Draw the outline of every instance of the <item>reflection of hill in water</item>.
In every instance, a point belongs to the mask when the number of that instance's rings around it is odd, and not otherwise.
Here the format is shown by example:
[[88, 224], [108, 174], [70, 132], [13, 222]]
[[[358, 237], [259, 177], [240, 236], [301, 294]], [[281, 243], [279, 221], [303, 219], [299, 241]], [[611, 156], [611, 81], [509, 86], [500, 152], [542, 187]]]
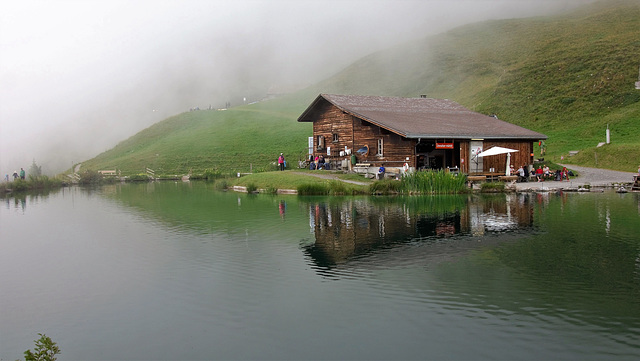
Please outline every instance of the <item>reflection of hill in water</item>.
[[[315, 244], [306, 247], [306, 251], [319, 268], [325, 269], [349, 262], [362, 257], [376, 257], [379, 251], [393, 249], [393, 254], [394, 262], [403, 262], [402, 257], [397, 256], [406, 248], [408, 252], [415, 252], [419, 249], [420, 255], [408, 254], [404, 256], [413, 259], [417, 257], [441, 260], [453, 258], [479, 246], [505, 239], [505, 237], [492, 237], [501, 233], [516, 233], [530, 228], [533, 222], [533, 203], [528, 194], [502, 194], [488, 197], [480, 196], [445, 198], [431, 197], [409, 198], [390, 203], [355, 200], [350, 200], [339, 203], [320, 202], [309, 204], [310, 225], [315, 234]], [[403, 247], [419, 243], [420, 247]]]

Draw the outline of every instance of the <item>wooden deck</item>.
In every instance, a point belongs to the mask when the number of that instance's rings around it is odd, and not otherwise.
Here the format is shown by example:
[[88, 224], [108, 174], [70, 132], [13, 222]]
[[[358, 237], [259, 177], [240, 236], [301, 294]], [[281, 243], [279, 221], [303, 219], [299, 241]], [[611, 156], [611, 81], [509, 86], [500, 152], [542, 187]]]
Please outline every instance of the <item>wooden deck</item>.
[[490, 182], [499, 181], [501, 177], [505, 177], [504, 173], [488, 172], [476, 172], [472, 173], [468, 173], [468, 179], [473, 178], [478, 180], [484, 176], [484, 180]]
[[518, 181], [518, 176], [516, 175], [507, 176], [501, 173], [491, 172], [478, 172], [474, 173], [470, 173], [467, 177], [468, 182], [509, 182], [514, 183]]

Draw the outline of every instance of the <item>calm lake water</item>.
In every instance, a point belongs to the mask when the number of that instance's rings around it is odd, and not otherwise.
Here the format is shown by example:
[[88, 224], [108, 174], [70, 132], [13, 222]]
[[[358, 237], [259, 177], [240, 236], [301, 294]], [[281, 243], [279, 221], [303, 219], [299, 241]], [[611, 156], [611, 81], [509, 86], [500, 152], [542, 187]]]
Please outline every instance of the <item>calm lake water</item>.
[[33, 346], [38, 332], [48, 334], [62, 349], [59, 360], [341, 359], [535, 360], [550, 359], [575, 360], [640, 359], [640, 194], [526, 194], [483, 196], [334, 198], [258, 195], [218, 192], [205, 182], [178, 183], [118, 184], [97, 189], [67, 188], [44, 195], [3, 199], [0, 214], [0, 359], [15, 360]]

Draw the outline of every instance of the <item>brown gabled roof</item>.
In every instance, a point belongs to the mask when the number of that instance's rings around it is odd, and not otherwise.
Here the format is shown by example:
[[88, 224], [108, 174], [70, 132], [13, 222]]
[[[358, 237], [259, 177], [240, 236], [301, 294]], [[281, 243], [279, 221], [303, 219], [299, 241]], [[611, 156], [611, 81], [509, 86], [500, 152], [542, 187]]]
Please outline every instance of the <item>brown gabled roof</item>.
[[345, 112], [407, 138], [440, 138], [473, 139], [477, 138], [488, 139], [529, 139], [534, 140], [547, 139], [546, 135], [500, 120], [494, 117], [474, 112], [453, 101], [446, 99], [418, 98], [320, 94], [298, 119], [299, 122], [312, 122], [317, 120], [317, 110], [323, 103], [328, 102]]

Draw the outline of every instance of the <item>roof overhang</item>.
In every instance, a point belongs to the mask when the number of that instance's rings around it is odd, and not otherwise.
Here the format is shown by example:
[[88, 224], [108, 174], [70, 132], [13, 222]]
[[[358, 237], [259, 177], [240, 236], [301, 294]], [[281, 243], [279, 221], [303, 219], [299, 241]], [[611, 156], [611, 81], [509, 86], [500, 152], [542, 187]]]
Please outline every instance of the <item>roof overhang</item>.
[[469, 134], [465, 135], [455, 134], [436, 134], [438, 135], [430, 134], [409, 134], [403, 137], [410, 139], [431, 139], [435, 140], [440, 139], [449, 139], [472, 140], [500, 140], [507, 139], [530, 140], [532, 141], [545, 140], [549, 138], [545, 135], [541, 133], [539, 137], [523, 136], [493, 136], [495, 135], [488, 136], [484, 136], [480, 134]]
[[[343, 105], [338, 101], [334, 101], [334, 97], [341, 97], [339, 96], [324, 94], [319, 94], [314, 100], [300, 116], [297, 120], [299, 122], [311, 122], [315, 121], [314, 112], [323, 102], [330, 104], [345, 113], [374, 125], [405, 138], [410, 139], [457, 139], [464, 140], [481, 139], [498, 140], [507, 139], [528, 140], [532, 141], [545, 140], [548, 138], [546, 135], [532, 131], [504, 121], [498, 121], [521, 129], [525, 129], [529, 134], [524, 135], [520, 134], [483, 134], [480, 132], [471, 134], [459, 133], [454, 133], [448, 134], [445, 132], [435, 133], [415, 133], [395, 127], [389, 122], [385, 122], [386, 118], [379, 121], [348, 107]], [[472, 112], [467, 109], [465, 109], [455, 102], [458, 107], [462, 108], [468, 112]], [[485, 115], [476, 114], [481, 117], [490, 117]], [[379, 117], [380, 114], [371, 114]], [[385, 97], [376, 97], [380, 99]]]

